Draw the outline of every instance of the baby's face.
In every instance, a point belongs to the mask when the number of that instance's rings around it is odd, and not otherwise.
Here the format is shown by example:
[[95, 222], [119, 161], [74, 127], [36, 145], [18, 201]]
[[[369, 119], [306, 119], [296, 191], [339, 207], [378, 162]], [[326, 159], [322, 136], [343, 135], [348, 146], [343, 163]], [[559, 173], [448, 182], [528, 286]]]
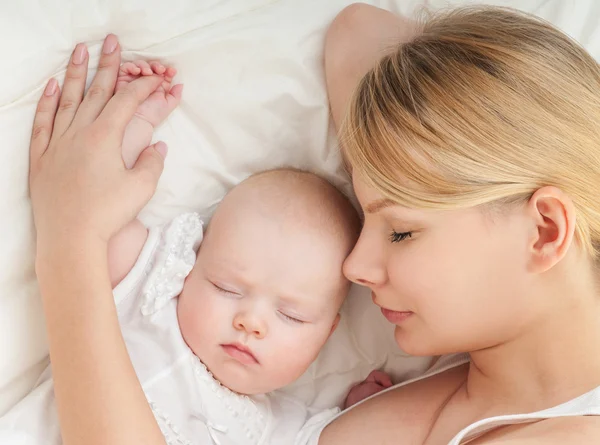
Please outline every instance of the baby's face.
[[250, 394], [264, 393], [283, 387], [298, 378], [314, 360], [337, 324], [339, 308], [348, 290], [348, 284], [342, 274], [342, 264], [348, 251], [342, 241], [317, 230], [302, 230], [299, 222], [288, 223], [277, 221], [260, 212], [242, 218], [226, 212], [215, 216], [199, 251], [197, 261], [185, 284], [178, 303], [178, 318], [183, 337], [188, 345], [222, 384], [239, 393]]

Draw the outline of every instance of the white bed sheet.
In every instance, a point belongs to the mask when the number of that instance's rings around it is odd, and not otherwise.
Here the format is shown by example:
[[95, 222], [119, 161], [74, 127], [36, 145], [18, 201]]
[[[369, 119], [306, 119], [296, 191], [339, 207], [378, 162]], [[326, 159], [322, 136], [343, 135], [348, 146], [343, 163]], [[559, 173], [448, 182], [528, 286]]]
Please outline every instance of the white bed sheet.
[[[171, 146], [166, 166], [157, 194], [142, 214], [148, 224], [160, 222], [190, 208], [208, 217], [225, 191], [254, 171], [282, 165], [314, 169], [345, 187], [340, 172], [336, 143], [330, 123], [322, 66], [322, 47], [326, 26], [350, 0], [62, 0], [25, 0], [0, 3], [0, 38], [4, 68], [0, 74], [0, 130], [3, 160], [0, 165], [0, 415], [29, 390], [48, 359], [43, 318], [33, 269], [34, 249], [33, 229], [27, 190], [28, 140], [36, 101], [48, 76], [62, 77], [72, 48], [79, 41], [88, 42], [94, 67], [102, 37], [110, 31], [119, 35], [125, 60], [139, 57], [162, 60], [177, 67], [185, 87], [183, 103], [155, 135]], [[344, 309], [343, 322], [315, 364], [290, 390], [302, 395], [313, 406], [323, 406], [340, 401], [347, 386], [365, 377], [372, 368], [383, 366], [401, 380], [421, 371], [428, 359], [407, 357], [395, 348], [390, 327], [380, 322], [380, 316], [362, 289], [354, 289]], [[600, 2], [589, 0], [516, 0], [494, 2], [499, 5], [512, 6], [540, 14], [582, 42], [595, 57], [600, 57]], [[366, 2], [408, 15], [424, 1], [414, 0], [374, 0]], [[445, 0], [425, 2], [435, 8], [446, 5]]]

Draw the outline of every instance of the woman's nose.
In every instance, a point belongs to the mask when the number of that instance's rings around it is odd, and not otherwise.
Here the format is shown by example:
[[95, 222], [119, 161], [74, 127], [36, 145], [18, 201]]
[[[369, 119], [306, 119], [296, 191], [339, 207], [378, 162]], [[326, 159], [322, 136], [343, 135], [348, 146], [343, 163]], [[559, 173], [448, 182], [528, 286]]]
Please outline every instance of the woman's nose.
[[250, 335], [252, 335], [259, 339], [265, 338], [267, 331], [267, 327], [265, 322], [259, 317], [254, 314], [247, 312], [238, 312], [235, 316], [233, 320], [233, 326], [236, 330], [240, 331], [244, 331]]
[[350, 281], [364, 286], [373, 287], [383, 284], [387, 278], [387, 268], [381, 248], [366, 239], [363, 232], [359, 238], [354, 248], [350, 254], [346, 259], [343, 266], [343, 273]]

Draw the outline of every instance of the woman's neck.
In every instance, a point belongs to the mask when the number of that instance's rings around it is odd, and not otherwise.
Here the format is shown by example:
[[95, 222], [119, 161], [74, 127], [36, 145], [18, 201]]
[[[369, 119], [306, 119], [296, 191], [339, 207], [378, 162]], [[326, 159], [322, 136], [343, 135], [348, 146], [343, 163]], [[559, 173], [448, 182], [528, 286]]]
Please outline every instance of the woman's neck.
[[544, 292], [544, 298], [555, 299], [562, 302], [516, 338], [491, 348], [471, 353], [471, 364], [466, 385], [467, 394], [470, 399], [477, 400], [488, 406], [491, 400], [497, 406], [504, 406], [514, 412], [532, 412], [558, 405], [587, 392], [600, 385], [600, 332], [600, 302], [594, 286], [570, 282], [568, 286], [552, 286], [553, 290]]

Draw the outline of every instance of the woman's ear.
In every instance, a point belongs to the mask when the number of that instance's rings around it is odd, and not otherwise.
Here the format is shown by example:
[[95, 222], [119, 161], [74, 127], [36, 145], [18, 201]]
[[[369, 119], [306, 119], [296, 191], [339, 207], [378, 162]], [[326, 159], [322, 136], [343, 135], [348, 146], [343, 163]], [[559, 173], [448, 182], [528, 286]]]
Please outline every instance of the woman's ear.
[[530, 258], [529, 267], [532, 272], [542, 273], [550, 269], [563, 258], [572, 244], [574, 236], [576, 223], [575, 208], [571, 199], [559, 189], [555, 187], [546, 186], [537, 190], [528, 201], [527, 212], [534, 222], [535, 226], [535, 231], [530, 244]]

